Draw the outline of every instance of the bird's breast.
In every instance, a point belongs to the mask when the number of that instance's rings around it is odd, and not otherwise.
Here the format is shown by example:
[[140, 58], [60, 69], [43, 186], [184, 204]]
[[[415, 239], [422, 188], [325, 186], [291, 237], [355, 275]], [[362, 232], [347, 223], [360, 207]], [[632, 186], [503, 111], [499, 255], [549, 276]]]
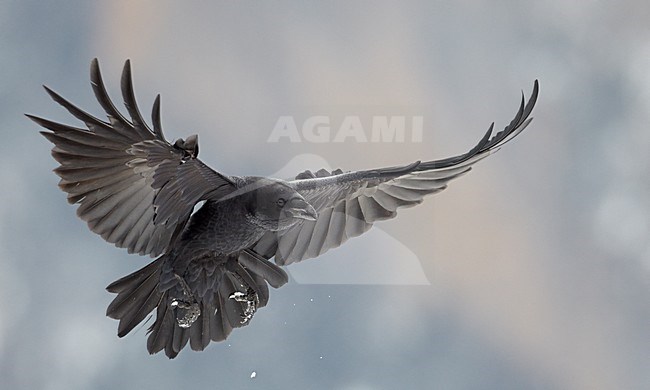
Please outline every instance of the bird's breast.
[[265, 232], [262, 228], [253, 224], [246, 214], [245, 208], [236, 201], [227, 200], [222, 202], [207, 202], [192, 217], [181, 238], [181, 245], [199, 250], [209, 250], [224, 254], [231, 254], [250, 247], [258, 241]]

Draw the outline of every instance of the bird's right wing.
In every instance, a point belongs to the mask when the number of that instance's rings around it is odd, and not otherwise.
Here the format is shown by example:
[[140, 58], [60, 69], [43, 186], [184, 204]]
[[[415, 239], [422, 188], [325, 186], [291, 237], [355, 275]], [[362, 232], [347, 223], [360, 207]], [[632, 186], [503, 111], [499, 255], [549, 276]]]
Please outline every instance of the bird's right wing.
[[350, 238], [361, 235], [369, 229], [374, 222], [395, 217], [398, 208], [414, 206], [420, 203], [426, 195], [433, 194], [445, 189], [449, 181], [469, 171], [474, 164], [497, 150], [524, 130], [531, 120], [530, 115], [538, 97], [538, 82], [535, 80], [533, 92], [527, 104], [523, 97], [519, 110], [514, 119], [501, 131], [492, 136], [493, 124], [476, 146], [464, 154], [449, 158], [425, 162], [417, 162], [404, 166], [343, 173], [339, 170], [332, 172], [322, 170], [315, 173], [307, 171], [299, 175], [291, 183], [318, 212], [317, 221], [302, 221], [288, 229], [277, 232], [269, 232], [252, 248], [255, 252], [266, 258], [274, 258], [277, 264], [284, 265], [316, 257], [330, 249], [338, 247]]
[[107, 114], [109, 121], [103, 121], [81, 110], [45, 86], [50, 96], [86, 125], [87, 129], [78, 128], [26, 115], [48, 131], [40, 132], [55, 145], [51, 154], [61, 165], [54, 170], [61, 179], [59, 187], [68, 194], [68, 201], [72, 204], [78, 203], [77, 215], [88, 223], [89, 228], [109, 242], [133, 252], [155, 256], [165, 252], [186, 223], [196, 203], [207, 197], [223, 197], [235, 189], [232, 179], [214, 171], [197, 158], [198, 148], [196, 135], [172, 144], [164, 138], [160, 122], [160, 101], [158, 96], [155, 101], [152, 114], [153, 130], [146, 124], [139, 111], [134, 95], [129, 60], [125, 64], [122, 75], [121, 90], [130, 119], [125, 118], [115, 107], [109, 98], [96, 59], [91, 63], [91, 81], [96, 98]]

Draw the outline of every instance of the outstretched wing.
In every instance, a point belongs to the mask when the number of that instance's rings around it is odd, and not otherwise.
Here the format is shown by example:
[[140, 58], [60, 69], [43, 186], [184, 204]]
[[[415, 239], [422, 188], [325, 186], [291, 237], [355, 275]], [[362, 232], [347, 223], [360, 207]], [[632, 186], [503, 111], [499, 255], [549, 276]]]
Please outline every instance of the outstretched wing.
[[50, 96], [86, 125], [87, 129], [73, 127], [30, 115], [26, 115], [48, 131], [40, 132], [53, 143], [52, 156], [61, 164], [54, 171], [61, 178], [59, 187], [68, 194], [69, 204], [78, 203], [77, 215], [88, 223], [89, 228], [109, 242], [133, 252], [155, 256], [165, 252], [187, 221], [196, 203], [208, 197], [220, 197], [235, 189], [231, 179], [211, 169], [198, 159], [198, 145], [196, 136], [170, 144], [164, 137], [160, 122], [160, 94], [155, 100], [152, 113], [153, 130], [146, 124], [139, 111], [134, 94], [129, 60], [125, 63], [121, 83], [122, 95], [131, 120], [125, 118], [115, 107], [109, 98], [102, 79], [97, 59], [91, 62], [91, 81], [95, 96], [108, 116], [108, 121], [101, 120], [81, 110], [45, 86]]
[[324, 170], [314, 173], [307, 171], [300, 174], [291, 183], [319, 213], [317, 221], [304, 221], [284, 231], [268, 233], [254, 246], [254, 251], [267, 258], [275, 257], [275, 262], [284, 265], [319, 256], [328, 250], [339, 246], [350, 238], [364, 234], [376, 221], [394, 218], [398, 208], [413, 206], [422, 202], [425, 196], [445, 189], [449, 181], [469, 171], [473, 164], [486, 157], [519, 134], [531, 121], [530, 115], [538, 96], [538, 82], [535, 81], [532, 95], [526, 104], [523, 95], [521, 105], [515, 117], [506, 128], [492, 136], [494, 122], [477, 145], [465, 154], [440, 160], [413, 163], [405, 166], [344, 173], [339, 170], [330, 173]]

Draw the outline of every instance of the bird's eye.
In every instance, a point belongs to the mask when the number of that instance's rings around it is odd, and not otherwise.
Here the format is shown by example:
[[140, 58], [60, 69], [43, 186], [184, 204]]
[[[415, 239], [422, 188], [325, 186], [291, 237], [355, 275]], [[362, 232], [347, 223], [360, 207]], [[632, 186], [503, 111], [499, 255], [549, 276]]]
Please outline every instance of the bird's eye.
[[283, 207], [285, 205], [286, 201], [284, 198], [281, 198], [277, 200], [277, 204], [279, 207]]

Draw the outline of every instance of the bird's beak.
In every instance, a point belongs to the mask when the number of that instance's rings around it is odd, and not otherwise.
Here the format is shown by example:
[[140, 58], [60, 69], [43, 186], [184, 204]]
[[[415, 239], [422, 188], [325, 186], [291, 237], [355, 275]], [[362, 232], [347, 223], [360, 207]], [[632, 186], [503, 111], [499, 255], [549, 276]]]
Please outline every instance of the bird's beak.
[[318, 218], [318, 214], [314, 208], [307, 202], [303, 199], [299, 198], [294, 198], [289, 201], [285, 207], [286, 212], [290, 214], [294, 218], [304, 219], [307, 220], [314, 221]]

